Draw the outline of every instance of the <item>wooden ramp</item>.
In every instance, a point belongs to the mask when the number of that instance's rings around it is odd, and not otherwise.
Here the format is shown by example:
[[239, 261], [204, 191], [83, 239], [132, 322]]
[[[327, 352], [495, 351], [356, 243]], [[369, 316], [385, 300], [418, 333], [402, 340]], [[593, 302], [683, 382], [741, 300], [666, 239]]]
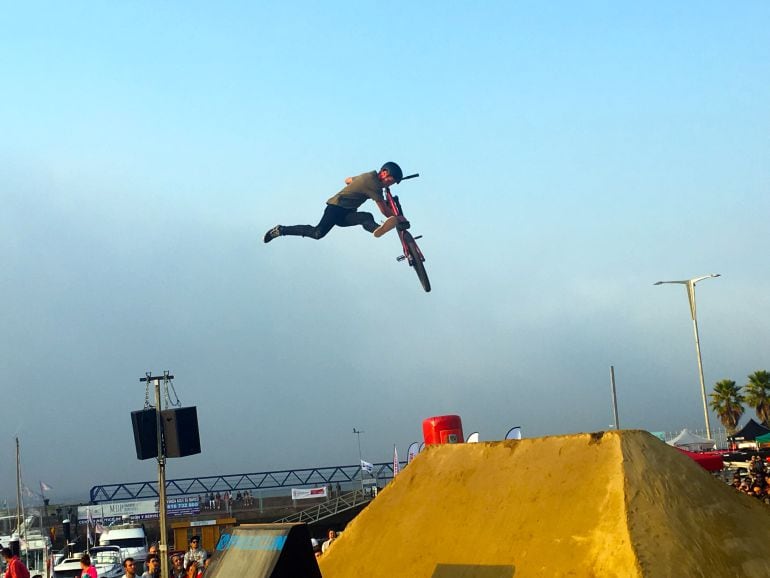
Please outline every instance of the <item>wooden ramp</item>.
[[211, 561], [205, 573], [207, 578], [322, 578], [312, 548], [309, 533], [305, 524], [250, 524], [235, 527], [221, 536]]

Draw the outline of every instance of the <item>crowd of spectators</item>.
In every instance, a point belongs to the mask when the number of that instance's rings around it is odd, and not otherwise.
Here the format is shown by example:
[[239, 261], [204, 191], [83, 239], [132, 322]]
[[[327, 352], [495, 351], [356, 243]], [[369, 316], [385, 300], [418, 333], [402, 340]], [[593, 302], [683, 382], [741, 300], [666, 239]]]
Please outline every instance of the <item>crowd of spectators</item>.
[[760, 456], [755, 455], [750, 459], [748, 471], [744, 476], [739, 472], [734, 473], [731, 485], [740, 492], [761, 500], [766, 504], [770, 504], [770, 473], [767, 472], [766, 466]]
[[230, 491], [202, 494], [198, 496], [199, 505], [201, 511], [208, 510], [228, 510], [239, 507], [251, 507], [253, 504], [253, 498], [250, 490], [238, 491], [233, 495]]

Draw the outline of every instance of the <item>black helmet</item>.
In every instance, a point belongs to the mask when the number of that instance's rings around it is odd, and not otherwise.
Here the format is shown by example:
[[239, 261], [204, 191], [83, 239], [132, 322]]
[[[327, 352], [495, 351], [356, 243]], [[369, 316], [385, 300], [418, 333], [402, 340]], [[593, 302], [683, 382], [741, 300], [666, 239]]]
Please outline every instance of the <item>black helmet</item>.
[[380, 171], [386, 170], [390, 175], [395, 179], [396, 183], [400, 183], [403, 177], [403, 173], [399, 165], [394, 162], [388, 161], [381, 167]]

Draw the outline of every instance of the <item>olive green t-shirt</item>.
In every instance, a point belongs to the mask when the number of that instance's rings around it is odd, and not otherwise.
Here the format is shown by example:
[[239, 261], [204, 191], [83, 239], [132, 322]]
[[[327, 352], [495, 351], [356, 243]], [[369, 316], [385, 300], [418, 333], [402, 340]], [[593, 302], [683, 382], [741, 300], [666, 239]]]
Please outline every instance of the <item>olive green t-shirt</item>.
[[382, 191], [383, 188], [376, 171], [371, 171], [359, 175], [353, 178], [352, 182], [328, 200], [326, 204], [339, 206], [348, 209], [356, 209], [367, 200], [371, 199], [375, 201], [384, 201], [384, 197]]

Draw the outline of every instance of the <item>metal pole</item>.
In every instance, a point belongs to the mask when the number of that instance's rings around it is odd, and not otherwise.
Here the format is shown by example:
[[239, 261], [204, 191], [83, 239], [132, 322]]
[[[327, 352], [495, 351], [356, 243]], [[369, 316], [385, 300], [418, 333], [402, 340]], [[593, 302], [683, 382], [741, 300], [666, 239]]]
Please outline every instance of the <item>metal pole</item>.
[[364, 487], [363, 462], [361, 449], [360, 438], [360, 434], [365, 432], [358, 430], [354, 426], [353, 432], [357, 437], [358, 441], [359, 461], [360, 472], [361, 478], [361, 483], [362, 495], [364, 492]]
[[[696, 316], [693, 316], [693, 322], [694, 334], [700, 382], [706, 430], [706, 436], [708, 439], [712, 439], [710, 424], [710, 419], [708, 411], [707, 399], [700, 347], [699, 342], [699, 334]], [[694, 290], [693, 292], [693, 302], [694, 300]]]
[[[160, 558], [161, 578], [169, 578], [166, 518], [166, 499], [165, 466], [165, 448], [163, 442], [163, 433], [161, 413], [161, 405], [160, 378], [154, 379], [155, 385], [156, 415], [156, 425], [158, 454], [157, 461], [158, 459], [159, 515], [160, 531], [159, 548]], [[168, 372], [166, 371], [163, 378], [165, 382], [168, 378]]]
[[614, 366], [610, 366], [611, 388], [611, 392], [612, 398], [615, 429], [618, 430], [620, 429], [617, 404], [616, 389], [615, 379]]

